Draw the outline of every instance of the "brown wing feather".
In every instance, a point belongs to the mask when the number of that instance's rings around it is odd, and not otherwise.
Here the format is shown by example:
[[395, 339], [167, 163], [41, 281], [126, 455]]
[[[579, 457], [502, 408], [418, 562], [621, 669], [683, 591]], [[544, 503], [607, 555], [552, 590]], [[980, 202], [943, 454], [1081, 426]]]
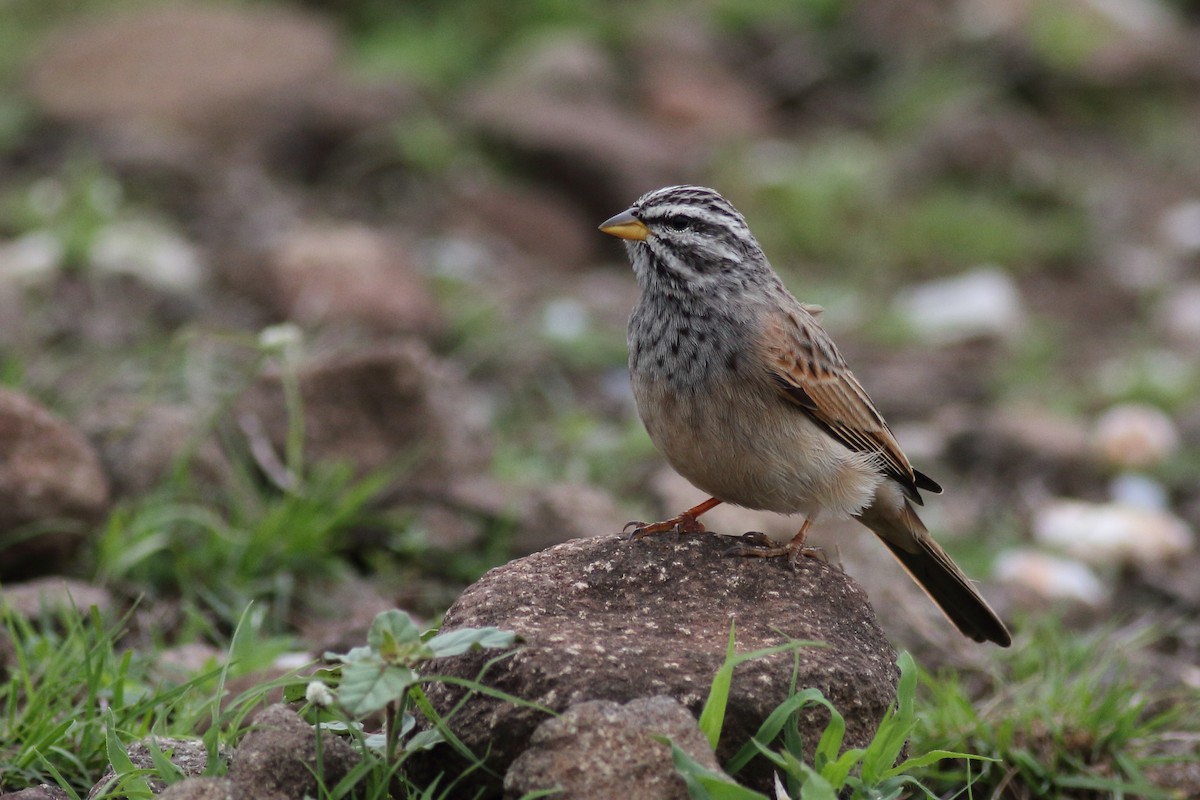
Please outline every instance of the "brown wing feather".
[[940, 492], [940, 486], [923, 474], [916, 473], [884, 420], [861, 385], [848, 368], [832, 341], [810, 313], [801, 308], [791, 312], [782, 312], [769, 321], [763, 333], [764, 351], [774, 380], [784, 398], [804, 411], [827, 432], [852, 450], [876, 454], [882, 471], [899, 483], [914, 502], [922, 503], [918, 488]]

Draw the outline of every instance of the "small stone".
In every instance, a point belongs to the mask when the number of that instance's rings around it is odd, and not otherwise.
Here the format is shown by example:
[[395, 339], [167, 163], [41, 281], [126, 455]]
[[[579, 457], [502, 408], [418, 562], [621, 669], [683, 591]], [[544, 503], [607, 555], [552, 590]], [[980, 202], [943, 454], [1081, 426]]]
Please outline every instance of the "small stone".
[[[202, 776], [208, 768], [208, 750], [203, 740], [151, 736], [139, 741], [131, 742], [127, 748], [127, 755], [136, 768], [153, 771], [155, 764], [151, 748], [155, 748], [166, 756], [171, 763], [177, 767], [184, 776]], [[106, 795], [111, 783], [117, 775], [111, 764], [88, 793], [88, 800]], [[166, 783], [150, 774], [146, 776], [146, 781], [153, 792], [161, 792], [167, 787]]]
[[315, 730], [287, 706], [276, 704], [262, 710], [254, 719], [254, 726], [241, 741], [234, 754], [227, 776], [246, 796], [262, 797], [276, 796], [293, 800], [319, 796], [318, 777], [325, 788], [335, 786], [361, 758], [343, 738], [321, 732], [321, 758], [318, 763]]
[[1190, 282], [1175, 285], [1161, 300], [1157, 310], [1158, 326], [1175, 342], [1193, 347], [1200, 346], [1200, 283]]
[[260, 796], [248, 792], [227, 778], [201, 777], [190, 777], [169, 786], [157, 795], [157, 800], [243, 800], [243, 798], [255, 798]]
[[115, 608], [114, 598], [107, 589], [73, 579], [53, 576], [17, 583], [9, 583], [0, 588], [0, 607], [7, 607], [16, 614], [27, 619], [35, 619], [44, 612], [56, 613], [77, 609], [84, 616], [93, 605], [103, 614], [110, 612]]
[[[90, 523], [97, 522], [108, 509], [109, 488], [96, 453], [80, 433], [29, 397], [13, 390], [0, 388], [0, 534], [34, 523], [41, 523], [45, 528], [35, 536], [20, 537], [6, 545], [0, 545], [0, 581], [52, 571], [83, 542], [77, 532], [79, 522]], [[54, 520], [74, 520], [74, 525], [55, 525]]]
[[46, 285], [59, 274], [65, 255], [65, 249], [58, 237], [47, 231], [37, 230], [8, 241], [0, 242], [0, 281], [16, 283], [21, 286]]
[[1167, 488], [1161, 483], [1145, 474], [1125, 472], [1114, 477], [1109, 486], [1109, 495], [1112, 501], [1120, 505], [1165, 511], [1169, 506], [1169, 494]]
[[230, 277], [279, 314], [303, 326], [353, 322], [383, 333], [412, 333], [432, 337], [444, 327], [434, 299], [406, 248], [398, 240], [361, 224], [311, 224], [284, 236], [262, 263], [261, 273]]
[[1194, 545], [1194, 533], [1188, 524], [1169, 512], [1108, 503], [1094, 503], [1072, 500], [1056, 500], [1036, 511], [1032, 526], [1034, 538], [1041, 544], [1093, 565], [1103, 566], [1129, 563], [1147, 565], [1161, 563], [1190, 551]]
[[1096, 450], [1108, 463], [1125, 468], [1144, 468], [1158, 465], [1176, 452], [1179, 446], [1179, 435], [1175, 425], [1168, 415], [1156, 407], [1141, 403], [1126, 403], [1111, 407], [1096, 420], [1093, 436]]
[[1018, 598], [1026, 598], [1030, 592], [1042, 600], [1065, 600], [1095, 607], [1101, 605], [1108, 600], [1111, 593], [1090, 567], [1078, 561], [1054, 556], [1032, 549], [1006, 551], [997, 557], [993, 571], [996, 580], [1018, 590], [1014, 595]]
[[1189, 200], [1169, 208], [1164, 214], [1159, 225], [1159, 231], [1166, 243], [1174, 250], [1185, 255], [1200, 254], [1200, 200]]
[[1016, 283], [1006, 271], [997, 266], [981, 266], [959, 276], [915, 286], [900, 294], [896, 303], [907, 324], [925, 340], [940, 343], [960, 342], [980, 337], [1008, 338], [1022, 329], [1025, 314]]
[[68, 800], [72, 796], [59, 787], [46, 784], [36, 786], [9, 793], [0, 794], [0, 800]]
[[151, 286], [167, 292], [190, 293], [199, 289], [205, 278], [205, 270], [196, 248], [183, 237], [163, 226], [146, 220], [114, 222], [98, 231], [89, 252], [89, 262], [98, 273], [130, 276]]
[[557, 788], [566, 796], [580, 800], [610, 800], [614, 798], [636, 798], [647, 800], [686, 800], [689, 796], [687, 787], [674, 768], [670, 747], [652, 737], [663, 735], [706, 768], [720, 775], [721, 769], [707, 741], [689, 711], [671, 697], [658, 696], [633, 700], [623, 705], [612, 701], [591, 701], [570, 706], [560, 717], [546, 720], [532, 733], [529, 748], [509, 767], [504, 780], [505, 797], [515, 799], [532, 792]]

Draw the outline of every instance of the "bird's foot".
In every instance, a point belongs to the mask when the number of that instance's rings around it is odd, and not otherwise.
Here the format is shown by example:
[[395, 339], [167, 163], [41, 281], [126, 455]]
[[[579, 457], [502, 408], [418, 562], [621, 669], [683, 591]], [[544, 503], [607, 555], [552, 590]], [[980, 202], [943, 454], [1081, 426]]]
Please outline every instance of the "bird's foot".
[[662, 533], [674, 533], [679, 535], [705, 532], [706, 528], [694, 515], [688, 512], [684, 512], [673, 518], [659, 522], [651, 523], [632, 521], [626, 524], [623, 529], [623, 533], [628, 533], [629, 540], [639, 540], [646, 537]]
[[805, 547], [803, 537], [799, 536], [786, 544], [779, 544], [764, 533], [755, 531], [746, 533], [738, 537], [739, 541], [724, 552], [724, 556], [765, 558], [786, 557], [793, 570], [798, 570], [802, 558], [813, 558], [827, 563], [828, 559], [821, 548]]

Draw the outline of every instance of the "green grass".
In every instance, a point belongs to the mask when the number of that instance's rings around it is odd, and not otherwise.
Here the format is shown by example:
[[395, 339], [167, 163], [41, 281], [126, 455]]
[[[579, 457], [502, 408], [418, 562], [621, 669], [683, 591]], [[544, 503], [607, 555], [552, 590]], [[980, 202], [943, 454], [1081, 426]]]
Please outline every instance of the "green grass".
[[974, 779], [976, 796], [1009, 798], [1178, 797], [1181, 787], [1159, 787], [1152, 780], [1154, 766], [1198, 757], [1187, 744], [1200, 738], [1200, 693], [1195, 688], [1154, 691], [1150, 657], [1159, 635], [1144, 628], [1072, 634], [1053, 621], [1029, 619], [1017, 626], [1018, 636], [1011, 650], [996, 651], [992, 675], [972, 676], [946, 671], [922, 678], [921, 711], [912, 746], [917, 752], [952, 746], [996, 759], [982, 766], [945, 761], [926, 779], [952, 787]]

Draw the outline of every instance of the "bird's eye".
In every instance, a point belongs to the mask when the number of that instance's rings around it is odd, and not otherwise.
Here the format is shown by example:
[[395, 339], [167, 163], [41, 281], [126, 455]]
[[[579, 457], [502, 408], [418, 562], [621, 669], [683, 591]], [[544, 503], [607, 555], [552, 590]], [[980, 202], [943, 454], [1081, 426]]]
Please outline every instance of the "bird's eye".
[[679, 215], [674, 215], [663, 219], [662, 224], [667, 228], [673, 231], [680, 232], [686, 230], [690, 227], [690, 220], [686, 217]]

